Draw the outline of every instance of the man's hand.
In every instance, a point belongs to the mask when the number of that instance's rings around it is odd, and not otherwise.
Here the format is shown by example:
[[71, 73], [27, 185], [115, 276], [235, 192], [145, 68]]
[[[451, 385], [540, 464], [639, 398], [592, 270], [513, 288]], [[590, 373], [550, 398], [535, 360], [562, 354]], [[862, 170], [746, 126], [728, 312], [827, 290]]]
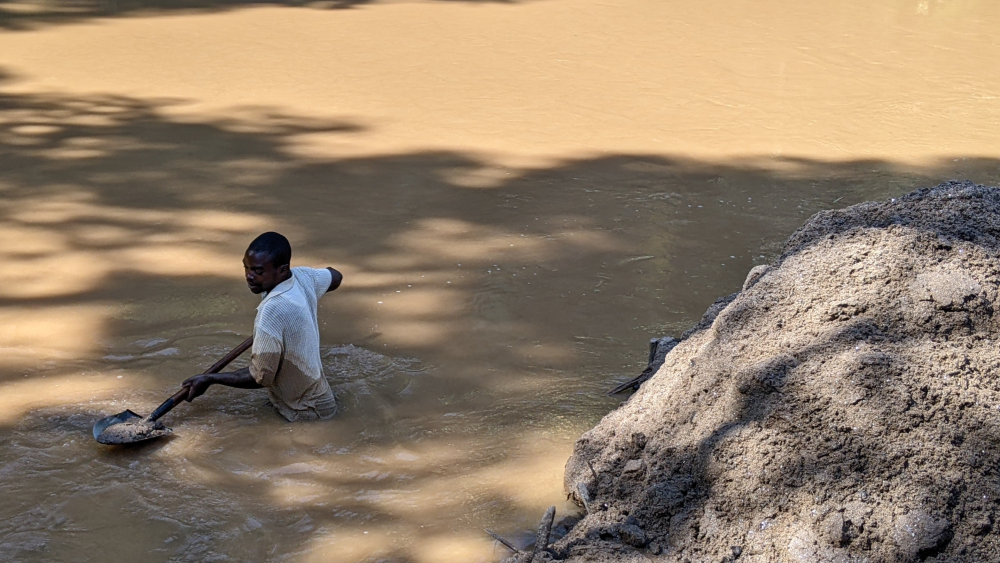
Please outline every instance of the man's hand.
[[215, 383], [213, 374], [200, 374], [187, 379], [182, 382], [182, 387], [189, 389], [188, 390], [188, 395], [184, 398], [188, 403], [205, 393], [210, 386]]

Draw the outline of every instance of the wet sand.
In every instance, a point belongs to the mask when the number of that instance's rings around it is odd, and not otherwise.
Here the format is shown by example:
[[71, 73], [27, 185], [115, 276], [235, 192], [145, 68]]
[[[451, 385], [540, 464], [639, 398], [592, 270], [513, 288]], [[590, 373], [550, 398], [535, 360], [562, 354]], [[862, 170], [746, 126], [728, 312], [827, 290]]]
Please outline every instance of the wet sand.
[[[992, 185], [1000, 182], [995, 30], [1000, 12], [971, 2], [898, 2], [874, 8], [855, 1], [822, 8], [776, 1], [750, 5], [540, 0], [526, 3], [433, 2], [357, 4], [351, 9], [196, 3], [177, 11], [122, 2], [114, 6], [0, 3], [0, 233], [6, 283], [0, 311], [0, 469], [6, 506], [0, 509], [0, 560], [70, 561], [84, 550], [125, 559], [201, 561], [221, 553], [242, 561], [489, 560], [500, 556], [481, 528], [517, 537], [552, 503], [565, 513], [561, 470], [575, 439], [617, 403], [602, 391], [642, 371], [648, 337], [684, 332], [716, 297], [737, 291], [750, 267], [771, 260], [784, 239], [814, 211], [891, 196], [957, 176]], [[128, 408], [147, 414], [186, 377], [206, 367], [249, 334], [256, 302], [241, 282], [240, 256], [250, 238], [272, 228], [292, 239], [295, 264], [333, 265], [345, 273], [345, 286], [320, 303], [325, 362], [345, 402], [335, 424], [288, 426], [262, 406], [264, 396], [219, 389], [166, 417], [174, 439], [120, 452], [96, 445], [88, 434], [94, 419]], [[127, 547], [116, 541], [116, 527], [143, 520]]]

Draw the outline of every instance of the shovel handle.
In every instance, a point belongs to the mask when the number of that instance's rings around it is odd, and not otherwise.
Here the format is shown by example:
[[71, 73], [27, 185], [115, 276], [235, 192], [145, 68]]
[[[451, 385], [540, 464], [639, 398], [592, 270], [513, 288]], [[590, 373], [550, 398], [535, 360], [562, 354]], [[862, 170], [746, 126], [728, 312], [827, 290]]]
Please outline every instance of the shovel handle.
[[[217, 362], [204, 373], [208, 374], [217, 373], [252, 346], [253, 340], [252, 335]], [[186, 398], [189, 389], [185, 387], [163, 402], [146, 420], [152, 422], [158, 419], [167, 413]]]
[[182, 389], [169, 398], [158, 407], [145, 421], [152, 422], [163, 416], [178, 404], [184, 400], [188, 393], [188, 388], [182, 388]]
[[220, 371], [239, 356], [252, 346], [253, 342], [253, 336], [249, 337], [212, 366], [204, 373], [209, 374], [216, 373]]

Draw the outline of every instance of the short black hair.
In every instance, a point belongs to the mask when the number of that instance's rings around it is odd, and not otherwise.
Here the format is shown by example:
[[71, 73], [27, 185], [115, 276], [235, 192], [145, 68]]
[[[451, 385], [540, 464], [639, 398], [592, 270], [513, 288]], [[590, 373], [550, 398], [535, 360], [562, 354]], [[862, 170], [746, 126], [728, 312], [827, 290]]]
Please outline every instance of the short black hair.
[[254, 239], [247, 248], [247, 253], [261, 253], [270, 257], [272, 264], [276, 267], [290, 264], [291, 254], [291, 249], [290, 244], [286, 237], [276, 232], [265, 232]]

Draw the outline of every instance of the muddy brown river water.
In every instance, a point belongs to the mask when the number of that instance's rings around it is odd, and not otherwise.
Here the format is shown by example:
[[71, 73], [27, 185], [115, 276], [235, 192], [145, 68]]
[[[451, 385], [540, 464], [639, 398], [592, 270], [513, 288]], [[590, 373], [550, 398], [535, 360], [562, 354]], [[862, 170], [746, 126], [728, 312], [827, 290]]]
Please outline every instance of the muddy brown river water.
[[[0, 407], [0, 561], [184, 561], [395, 562], [492, 561], [505, 554], [481, 529], [525, 542], [547, 505], [567, 514], [561, 471], [575, 439], [619, 402], [603, 391], [642, 370], [649, 337], [684, 332], [715, 298], [737, 291], [750, 267], [773, 260], [779, 243], [815, 211], [881, 198], [953, 178], [1000, 183], [999, 4], [973, 0], [903, 0], [871, 2], [581, 0], [376, 2], [337, 0], [289, 6], [252, 2], [0, 1]], [[175, 436], [132, 449], [101, 446], [89, 434], [95, 419], [129, 408], [146, 415], [188, 377], [207, 367], [250, 333], [256, 302], [242, 281], [241, 252], [257, 232], [274, 229], [290, 236], [296, 265], [335, 266], [346, 274], [343, 287], [320, 303], [325, 369], [341, 399], [342, 413], [331, 422], [289, 425], [264, 406], [265, 394], [218, 388], [164, 417]]]

